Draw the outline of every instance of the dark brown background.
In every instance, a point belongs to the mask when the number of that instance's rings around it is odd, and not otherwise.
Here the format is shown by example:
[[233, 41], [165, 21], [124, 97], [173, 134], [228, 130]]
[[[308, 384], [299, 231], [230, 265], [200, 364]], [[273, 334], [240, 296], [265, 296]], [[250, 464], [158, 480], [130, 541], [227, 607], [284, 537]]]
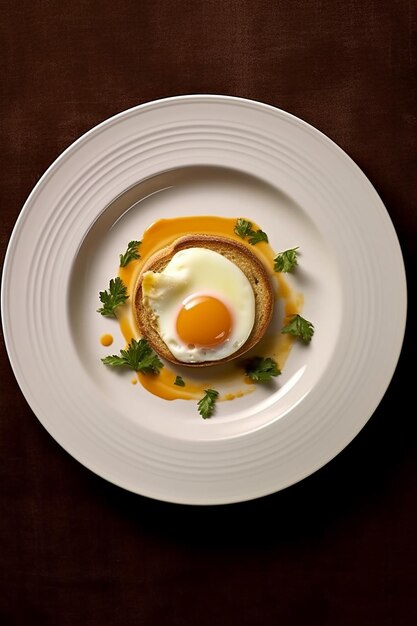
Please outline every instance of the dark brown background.
[[[392, 384], [372, 419], [351, 445], [323, 470], [288, 490], [256, 501], [232, 506], [199, 508], [163, 504], [124, 492], [85, 470], [56, 444], [33, 415], [18, 388], [2, 344], [1, 363], [0, 471], [1, 475], [0, 558], [0, 620], [3, 624], [82, 625], [254, 625], [399, 626], [417, 624], [417, 455], [415, 410], [406, 410], [398, 404], [409, 396], [405, 376], [415, 373], [413, 306], [404, 350]], [[222, 93], [258, 99], [292, 112], [322, 130], [352, 156], [377, 188], [397, 229], [407, 266], [410, 294], [416, 259], [417, 171], [417, 3], [405, 0], [300, 0], [111, 1], [0, 0], [1, 116], [1, 146], [0, 157], [2, 258], [15, 221], [28, 193], [51, 162], [82, 133], [117, 112], [152, 99], [187, 93]]]

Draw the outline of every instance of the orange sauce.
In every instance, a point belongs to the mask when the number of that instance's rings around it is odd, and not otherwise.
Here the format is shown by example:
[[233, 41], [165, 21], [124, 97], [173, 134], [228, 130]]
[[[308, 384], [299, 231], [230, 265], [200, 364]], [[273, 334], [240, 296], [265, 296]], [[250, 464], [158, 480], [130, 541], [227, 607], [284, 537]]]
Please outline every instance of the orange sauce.
[[125, 317], [122, 313], [118, 312], [118, 319], [120, 327], [121, 332], [127, 344], [129, 344], [133, 338], [137, 338], [138, 332], [134, 330], [131, 322], [128, 317]]
[[100, 343], [104, 346], [108, 347], [109, 346], [113, 343], [113, 336], [110, 334], [103, 334], [100, 339]]
[[138, 373], [138, 379], [144, 388], [155, 395], [167, 400], [183, 399], [187, 400], [192, 399], [198, 399], [204, 395], [204, 389], [207, 388], [207, 384], [195, 382], [184, 378], [185, 386], [180, 386], [173, 384], [177, 375], [170, 365], [165, 365], [159, 374], [153, 375]]
[[[231, 400], [245, 395], [255, 390], [255, 384], [246, 376], [241, 363], [233, 361], [224, 365], [196, 368], [178, 367], [174, 364], [165, 362], [159, 374], [154, 375], [139, 373], [132, 383], [138, 381], [147, 391], [166, 400], [185, 399], [200, 399], [204, 394], [205, 389], [227, 386], [225, 392], [219, 396], [219, 400]], [[214, 216], [194, 216], [158, 220], [144, 232], [139, 250], [140, 258], [132, 261], [124, 268], [119, 268], [119, 275], [126, 286], [129, 297], [128, 302], [133, 303], [136, 283], [142, 267], [152, 254], [171, 243], [179, 237], [193, 233], [221, 235], [244, 242], [234, 231], [237, 218], [226, 218]], [[301, 311], [303, 300], [302, 295], [294, 293], [284, 276], [274, 271], [274, 259], [276, 255], [268, 242], [261, 242], [253, 246], [246, 244], [262, 261], [275, 287], [276, 303], [275, 307], [280, 314], [280, 319], [271, 324], [267, 334], [253, 349], [243, 356], [243, 360], [252, 356], [273, 357], [282, 371], [294, 342], [294, 338], [280, 332], [284, 318]], [[126, 306], [119, 309], [118, 318], [121, 332], [127, 344], [134, 338], [139, 339], [139, 334], [131, 307]], [[182, 377], [186, 386], [177, 386], [174, 382], [179, 373]], [[252, 222], [254, 230], [260, 228]]]
[[[158, 250], [168, 245], [180, 236], [199, 233], [218, 235], [223, 235], [238, 241], [243, 242], [242, 238], [234, 233], [236, 218], [226, 218], [215, 216], [193, 216], [191, 217], [179, 217], [168, 219], [161, 219], [153, 223], [144, 233], [139, 251], [141, 258], [130, 262], [125, 268], [119, 268], [119, 276], [127, 287], [130, 294], [133, 288], [141, 268], [149, 257]], [[253, 246], [249, 246], [251, 250], [266, 262], [267, 267], [271, 266], [271, 273], [273, 273], [273, 265], [274, 253], [267, 242], [262, 242]], [[252, 222], [254, 230], [259, 227]]]
[[[219, 400], [232, 399], [227, 396], [241, 397], [252, 392], [255, 388], [254, 383], [250, 380], [250, 386], [243, 387], [244, 369], [232, 363], [227, 365], [211, 366], [207, 368], [200, 368], [197, 372], [186, 367], [177, 368], [174, 364], [166, 363], [159, 374], [153, 375], [138, 373], [138, 379], [142, 386], [151, 393], [167, 400], [183, 399], [188, 400], [192, 399], [196, 400], [200, 399], [208, 388], [219, 388], [219, 386], [225, 386], [233, 388], [233, 395], [229, 392], [219, 396]], [[180, 369], [185, 386], [180, 386], [173, 384]], [[190, 373], [185, 373], [189, 369]]]

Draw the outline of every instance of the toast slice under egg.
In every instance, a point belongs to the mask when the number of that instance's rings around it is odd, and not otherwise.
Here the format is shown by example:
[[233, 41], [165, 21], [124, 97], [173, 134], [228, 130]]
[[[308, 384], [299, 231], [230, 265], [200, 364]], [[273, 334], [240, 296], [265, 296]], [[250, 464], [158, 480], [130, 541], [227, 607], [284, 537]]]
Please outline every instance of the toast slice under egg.
[[[153, 349], [163, 358], [171, 362], [189, 367], [203, 367], [217, 365], [230, 361], [241, 356], [258, 343], [265, 333], [272, 317], [274, 301], [274, 294], [267, 271], [257, 256], [244, 244], [232, 239], [215, 235], [191, 234], [177, 239], [171, 244], [152, 255], [145, 264], [138, 278], [134, 295], [134, 310], [137, 324], [141, 335], [145, 337]], [[171, 352], [160, 336], [158, 330], [158, 319], [143, 297], [142, 282], [144, 273], [148, 271], [161, 272], [176, 253], [183, 249], [203, 247], [214, 251], [222, 255], [235, 264], [246, 276], [252, 288], [255, 298], [255, 318], [252, 330], [248, 338], [242, 347], [232, 354], [222, 360], [187, 363], [178, 360]]]

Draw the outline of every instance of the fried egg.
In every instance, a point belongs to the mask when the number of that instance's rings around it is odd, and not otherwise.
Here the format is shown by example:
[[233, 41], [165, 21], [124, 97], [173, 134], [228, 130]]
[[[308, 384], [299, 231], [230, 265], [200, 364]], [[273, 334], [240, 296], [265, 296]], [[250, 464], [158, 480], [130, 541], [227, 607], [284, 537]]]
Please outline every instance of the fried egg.
[[255, 318], [255, 297], [249, 281], [241, 269], [231, 261], [215, 251], [201, 247], [195, 247], [178, 251], [161, 272], [145, 271], [142, 284], [144, 301], [151, 309], [156, 318], [160, 336], [176, 359], [185, 363], [200, 363], [206, 361], [217, 361], [230, 356], [244, 345], [252, 330]]

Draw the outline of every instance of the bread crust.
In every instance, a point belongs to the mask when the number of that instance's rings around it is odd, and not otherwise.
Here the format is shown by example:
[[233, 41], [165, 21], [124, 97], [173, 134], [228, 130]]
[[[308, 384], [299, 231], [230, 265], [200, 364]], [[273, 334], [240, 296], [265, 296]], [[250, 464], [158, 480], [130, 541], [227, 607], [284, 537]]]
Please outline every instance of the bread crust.
[[[254, 253], [243, 244], [233, 239], [216, 235], [190, 234], [177, 239], [171, 244], [163, 248], [150, 257], [141, 270], [134, 290], [134, 309], [136, 321], [140, 332], [148, 341], [151, 346], [162, 358], [179, 365], [190, 367], [204, 367], [222, 364], [240, 357], [260, 341], [264, 335], [272, 317], [274, 301], [274, 295], [268, 274], [263, 264]], [[227, 357], [220, 360], [195, 363], [186, 363], [176, 359], [159, 335], [157, 328], [157, 318], [143, 298], [142, 282], [144, 273], [148, 271], [161, 272], [175, 254], [183, 249], [201, 247], [212, 250], [221, 254], [240, 268], [250, 282], [255, 298], [255, 321], [251, 332], [245, 343], [239, 350]]]

